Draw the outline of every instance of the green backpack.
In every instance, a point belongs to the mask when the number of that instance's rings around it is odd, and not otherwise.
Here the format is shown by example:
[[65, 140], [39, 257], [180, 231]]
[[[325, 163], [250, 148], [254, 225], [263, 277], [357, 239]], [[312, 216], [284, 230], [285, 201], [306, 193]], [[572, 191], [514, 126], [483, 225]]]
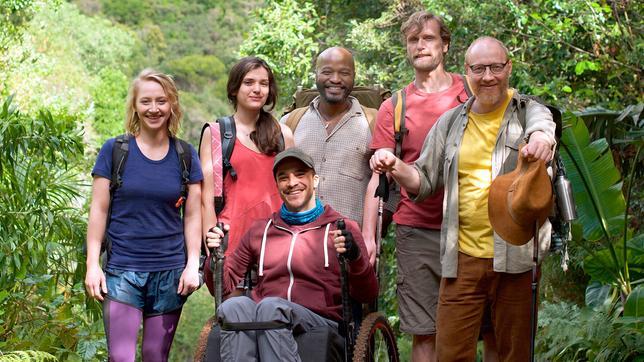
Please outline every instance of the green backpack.
[[[392, 96], [390, 91], [378, 85], [371, 87], [360, 86], [354, 87], [350, 95], [358, 99], [362, 107], [364, 113], [369, 123], [369, 126], [372, 133], [374, 128], [378, 109], [383, 101]], [[284, 114], [288, 114], [285, 124], [294, 132], [299, 122], [311, 103], [319, 94], [317, 88], [303, 89], [299, 86], [293, 97], [293, 103], [287, 109]]]

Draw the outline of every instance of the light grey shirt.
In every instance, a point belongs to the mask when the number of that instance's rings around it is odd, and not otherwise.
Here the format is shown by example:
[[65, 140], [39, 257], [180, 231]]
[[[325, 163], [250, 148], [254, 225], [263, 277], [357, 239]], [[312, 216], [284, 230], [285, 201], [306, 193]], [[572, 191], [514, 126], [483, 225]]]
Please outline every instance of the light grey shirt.
[[[449, 120], [459, 107], [452, 109], [441, 116], [426, 138], [420, 156], [414, 165], [420, 176], [420, 191], [412, 200], [422, 200], [444, 185], [443, 221], [441, 228], [441, 240], [440, 251], [443, 277], [452, 278], [457, 276], [459, 217], [458, 156], [468, 119], [468, 112], [475, 98], [470, 98], [450, 127]], [[505, 112], [497, 135], [496, 142], [492, 155], [492, 177], [512, 171], [511, 169], [503, 169], [506, 158], [517, 157], [516, 141], [537, 131], [541, 131], [547, 135], [551, 144], [555, 144], [555, 126], [550, 111], [544, 106], [534, 101], [528, 101], [526, 109], [526, 127], [523, 129], [518, 118], [518, 108], [519, 94], [515, 91], [512, 99]], [[507, 243], [494, 232], [494, 272], [520, 273], [530, 270], [532, 266], [533, 250], [533, 240], [522, 246], [515, 246]], [[550, 243], [551, 225], [547, 220], [539, 231], [539, 260], [546, 255]]]
[[[320, 99], [319, 95], [311, 103], [298, 124], [294, 134], [295, 145], [300, 148], [312, 157], [315, 163], [316, 172], [320, 178], [317, 195], [324, 204], [328, 204], [341, 214], [357, 222], [362, 227], [363, 208], [366, 189], [371, 176], [369, 162], [372, 152], [368, 147], [371, 140], [371, 131], [366, 117], [358, 100], [350, 95], [351, 107], [328, 135], [325, 126], [325, 122], [318, 110]], [[280, 122], [284, 123], [288, 115], [282, 118]]]

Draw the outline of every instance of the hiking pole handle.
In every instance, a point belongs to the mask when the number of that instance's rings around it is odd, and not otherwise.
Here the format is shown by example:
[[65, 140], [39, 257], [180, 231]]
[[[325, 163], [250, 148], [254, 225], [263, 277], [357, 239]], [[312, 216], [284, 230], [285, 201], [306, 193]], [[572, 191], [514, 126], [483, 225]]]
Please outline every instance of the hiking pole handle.
[[379, 182], [375, 192], [374, 197], [380, 197], [385, 202], [387, 202], [389, 198], [389, 181], [387, 176], [386, 173], [381, 173], [379, 176]]
[[[225, 255], [225, 251], [227, 247], [228, 239], [228, 233], [224, 229], [224, 225], [222, 222], [218, 222], [216, 227], [224, 232], [224, 236], [219, 247], [215, 248], [214, 247], [212, 251], [213, 255], [212, 260], [214, 260], [214, 268], [213, 272], [215, 279], [215, 297], [216, 309], [220, 306], [223, 300], [223, 270]], [[214, 228], [210, 230], [213, 231]]]

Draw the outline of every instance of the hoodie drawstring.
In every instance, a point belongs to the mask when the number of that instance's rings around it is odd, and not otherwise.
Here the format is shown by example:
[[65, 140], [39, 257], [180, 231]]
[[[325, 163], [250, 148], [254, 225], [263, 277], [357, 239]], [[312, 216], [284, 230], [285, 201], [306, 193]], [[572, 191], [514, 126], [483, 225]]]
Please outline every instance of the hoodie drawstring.
[[266, 225], [263, 235], [261, 246], [260, 256], [259, 269], [258, 275], [263, 277], [263, 268], [264, 262], [265, 250], [267, 235], [268, 230], [272, 222], [272, 219], [269, 219]]
[[324, 236], [324, 243], [323, 247], [324, 253], [324, 267], [327, 268], [329, 267], [328, 248], [328, 237], [331, 224], [330, 222], [329, 224], [327, 224]]

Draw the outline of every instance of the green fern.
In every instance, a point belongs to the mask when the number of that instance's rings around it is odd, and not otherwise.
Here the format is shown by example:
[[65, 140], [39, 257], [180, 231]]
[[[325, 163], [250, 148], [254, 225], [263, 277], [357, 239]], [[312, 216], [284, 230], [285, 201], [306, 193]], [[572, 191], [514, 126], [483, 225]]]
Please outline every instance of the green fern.
[[644, 335], [641, 330], [624, 325], [624, 319], [616, 314], [611, 314], [607, 312], [610, 308], [603, 310], [594, 310], [588, 307], [580, 308], [573, 304], [563, 302], [556, 304], [544, 303], [539, 313], [539, 331], [536, 349], [538, 361], [595, 361], [599, 362], [630, 361], [635, 357], [644, 354]]
[[0, 351], [0, 362], [58, 362], [58, 359], [54, 356], [46, 352], [40, 351], [35, 351], [30, 350], [26, 351], [16, 351], [10, 352], [3, 354]]

